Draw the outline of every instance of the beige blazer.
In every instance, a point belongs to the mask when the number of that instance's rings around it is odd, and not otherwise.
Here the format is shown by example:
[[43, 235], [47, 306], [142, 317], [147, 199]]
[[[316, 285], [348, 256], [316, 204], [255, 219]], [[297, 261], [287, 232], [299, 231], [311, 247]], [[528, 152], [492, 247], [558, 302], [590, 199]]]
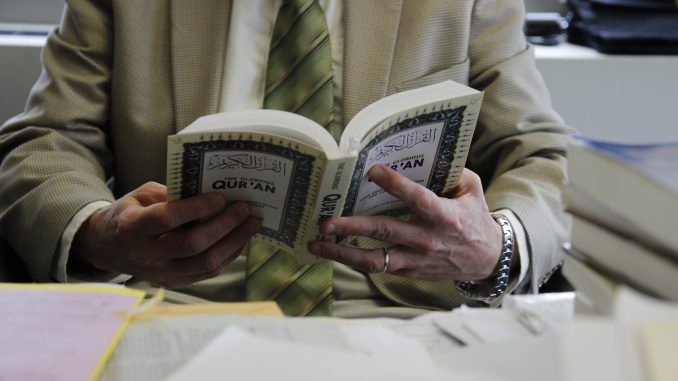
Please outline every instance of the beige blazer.
[[[36, 281], [48, 281], [62, 232], [76, 212], [91, 201], [114, 199], [150, 180], [165, 183], [166, 136], [183, 128], [199, 116], [217, 111], [227, 39], [230, 1], [220, 0], [131, 1], [72, 1], [68, 5], [59, 28], [50, 34], [42, 55], [44, 69], [31, 94], [24, 113], [8, 121], [0, 132], [0, 234], [19, 253]], [[344, 7], [345, 32], [343, 118], [345, 122], [371, 102], [395, 92], [450, 79], [485, 91], [484, 102], [467, 166], [482, 177], [490, 210], [510, 208], [525, 226], [531, 257], [531, 284], [535, 289], [561, 260], [560, 245], [566, 235], [566, 221], [560, 201], [560, 187], [564, 180], [566, 127], [550, 106], [550, 99], [522, 33], [522, 1], [513, 0], [346, 0]], [[448, 282], [420, 282], [382, 275], [371, 278], [388, 298], [407, 305], [449, 308], [454, 287]], [[114, 193], [106, 187], [106, 178], [115, 177]]]

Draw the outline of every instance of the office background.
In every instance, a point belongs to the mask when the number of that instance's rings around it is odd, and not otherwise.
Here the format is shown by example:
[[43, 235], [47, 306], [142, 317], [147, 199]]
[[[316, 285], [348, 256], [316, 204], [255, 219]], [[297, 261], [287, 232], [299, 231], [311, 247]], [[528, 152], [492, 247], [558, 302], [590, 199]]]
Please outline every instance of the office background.
[[[678, 68], [678, 56], [612, 56], [600, 54], [593, 50], [565, 43], [554, 47], [536, 46], [537, 63], [551, 92], [554, 106], [563, 116], [567, 122], [589, 137], [631, 143], [635, 142], [678, 141]], [[0, 124], [21, 111], [31, 87], [40, 72], [40, 52], [46, 33], [57, 24], [61, 13], [62, 2], [53, 0], [0, 0], [0, 99]], [[558, 0], [525, 0], [528, 12], [566, 12], [565, 6]]]

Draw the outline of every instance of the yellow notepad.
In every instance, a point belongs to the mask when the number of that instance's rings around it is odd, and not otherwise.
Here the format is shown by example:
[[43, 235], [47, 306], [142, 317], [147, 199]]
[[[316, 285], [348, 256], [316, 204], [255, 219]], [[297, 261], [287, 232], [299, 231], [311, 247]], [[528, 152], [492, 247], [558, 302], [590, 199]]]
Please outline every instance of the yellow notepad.
[[197, 315], [229, 315], [252, 316], [262, 316], [283, 317], [284, 315], [278, 305], [273, 301], [261, 301], [257, 302], [227, 302], [196, 304], [174, 305], [162, 305], [154, 306], [134, 314], [133, 320], [149, 319], [159, 317]]

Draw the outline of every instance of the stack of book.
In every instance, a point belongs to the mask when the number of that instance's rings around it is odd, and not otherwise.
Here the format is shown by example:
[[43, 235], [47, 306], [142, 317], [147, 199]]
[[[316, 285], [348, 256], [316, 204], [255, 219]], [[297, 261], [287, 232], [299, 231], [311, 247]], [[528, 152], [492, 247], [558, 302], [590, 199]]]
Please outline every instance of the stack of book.
[[597, 312], [609, 312], [618, 285], [622, 284], [656, 297], [668, 300], [678, 300], [678, 143], [633, 145], [597, 141], [576, 137], [573, 144], [568, 148], [568, 181], [564, 193], [564, 202], [573, 219], [570, 243], [565, 245], [565, 260], [563, 272], [584, 300]]

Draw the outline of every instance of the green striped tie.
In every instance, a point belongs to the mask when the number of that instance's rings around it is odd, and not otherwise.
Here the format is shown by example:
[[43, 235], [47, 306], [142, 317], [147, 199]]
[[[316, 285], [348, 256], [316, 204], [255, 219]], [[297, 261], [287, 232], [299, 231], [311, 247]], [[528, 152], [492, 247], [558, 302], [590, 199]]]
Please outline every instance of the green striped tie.
[[[342, 130], [334, 122], [334, 99], [330, 42], [324, 14], [316, 0], [284, 0], [277, 18], [271, 43], [266, 80], [264, 108], [284, 110], [305, 116], [322, 125], [338, 140]], [[247, 282], [246, 291], [248, 300], [276, 300], [287, 316], [331, 315], [332, 302], [332, 266], [330, 262], [316, 265], [300, 265], [292, 254], [280, 250], [276, 251], [272, 246], [258, 239], [252, 239], [249, 245], [247, 267]]]

